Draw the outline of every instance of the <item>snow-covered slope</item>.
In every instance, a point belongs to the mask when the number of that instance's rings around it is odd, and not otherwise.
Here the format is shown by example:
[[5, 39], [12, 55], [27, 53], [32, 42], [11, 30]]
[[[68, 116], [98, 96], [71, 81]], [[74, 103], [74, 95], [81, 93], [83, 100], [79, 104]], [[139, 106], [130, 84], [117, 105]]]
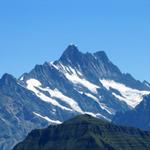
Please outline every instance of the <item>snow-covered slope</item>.
[[[77, 112], [82, 113], [83, 113], [83, 112], [80, 107], [79, 107], [77, 102], [71, 98], [70, 98], [66, 96], [57, 89], [55, 89], [53, 90], [48, 87], [44, 88], [42, 88], [42, 84], [37, 80], [35, 79], [31, 79], [27, 81], [27, 88], [32, 91], [42, 100], [46, 102], [50, 103], [55, 106], [60, 107], [60, 108], [68, 111], [72, 111], [72, 109]], [[71, 108], [68, 108], [62, 105], [54, 99], [58, 99], [57, 98], [66, 103]], [[44, 92], [48, 92], [49, 94], [49, 96], [45, 96], [47, 95], [41, 92], [43, 91]]]
[[116, 82], [112, 80], [108, 80], [102, 79], [104, 80], [100, 80], [104, 87], [105, 87], [109, 90], [113, 89], [112, 90], [112, 91], [114, 90], [116, 91], [112, 92], [113, 95], [119, 99], [126, 102], [128, 105], [134, 108], [135, 107], [142, 101], [144, 95], [150, 94], [150, 91], [142, 91], [128, 87], [125, 85], [121, 83]]
[[108, 58], [104, 51], [100, 51], [93, 54], [80, 52], [77, 47], [73, 45], [69, 45], [62, 55], [59, 60], [52, 62], [46, 62], [42, 65], [37, 65], [28, 73], [23, 74], [18, 80], [7, 74], [0, 79], [0, 129], [5, 132], [0, 132], [0, 150], [7, 150], [11, 149], [13, 145], [24, 138], [32, 129], [45, 127], [49, 124], [58, 124], [78, 114], [89, 114], [95, 117], [104, 118], [110, 121], [118, 111], [124, 112], [132, 109], [140, 103], [143, 95], [148, 94], [150, 90], [150, 87], [146, 84], [134, 79], [130, 74], [123, 74]]

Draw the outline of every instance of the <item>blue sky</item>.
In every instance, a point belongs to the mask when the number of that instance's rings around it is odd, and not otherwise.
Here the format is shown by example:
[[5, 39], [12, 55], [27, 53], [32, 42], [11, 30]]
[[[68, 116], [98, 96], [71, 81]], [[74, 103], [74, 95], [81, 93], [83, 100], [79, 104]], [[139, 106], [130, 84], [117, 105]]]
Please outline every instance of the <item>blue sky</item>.
[[77, 44], [80, 50], [84, 52], [88, 51], [93, 52], [101, 50], [104, 50], [112, 61], [124, 72], [128, 72], [138, 79], [150, 81], [150, 71], [149, 67], [150, 45], [150, 0], [61, 0], [0, 0], [0, 74], [1, 77], [3, 73], [7, 72], [14, 75], [15, 77], [19, 77], [23, 72], [28, 72], [33, 68], [35, 64], [41, 64], [47, 61], [52, 61], [58, 59], [66, 47], [71, 43]]

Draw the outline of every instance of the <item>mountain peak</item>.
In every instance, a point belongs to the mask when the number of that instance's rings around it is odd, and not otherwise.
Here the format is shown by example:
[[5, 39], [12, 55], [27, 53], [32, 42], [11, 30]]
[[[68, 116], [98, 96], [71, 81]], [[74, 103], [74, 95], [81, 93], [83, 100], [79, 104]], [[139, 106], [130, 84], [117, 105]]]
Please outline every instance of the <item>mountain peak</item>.
[[67, 48], [68, 49], [74, 49], [78, 50], [77, 45], [73, 44], [69, 44]]
[[4, 84], [9, 85], [12, 81], [16, 81], [16, 79], [11, 75], [7, 73], [5, 73], [0, 80], [0, 84]]
[[109, 60], [106, 53], [104, 52], [106, 51], [99, 51], [95, 53], [94, 52], [94, 56], [97, 58], [101, 60], [108, 61]]
[[72, 44], [70, 44], [66, 49], [63, 54], [63, 55], [68, 54], [72, 54], [79, 53], [78, 47], [76, 45]]
[[70, 44], [72, 45], [69, 45], [63, 53], [61, 57], [60, 56], [60, 61], [65, 62], [65, 63], [68, 62], [72, 61], [80, 57], [82, 54], [78, 49], [76, 45]]
[[64, 124], [75, 124], [73, 125], [77, 124], [81, 124], [79, 123], [86, 124], [87, 123], [88, 124], [92, 122], [94, 125], [95, 123], [100, 125], [101, 124], [107, 124], [109, 123], [105, 120], [101, 118], [102, 119], [98, 119], [88, 114], [81, 114], [83, 115], [79, 115], [71, 119], [64, 122]]
[[98, 59], [99, 60], [103, 61], [104, 62], [108, 62], [109, 60], [105, 52], [103, 51], [99, 51], [93, 54], [86, 52], [88, 53], [84, 54], [81, 52], [79, 50], [77, 46], [73, 44], [70, 44], [63, 53], [61, 57], [60, 56], [60, 61], [64, 63], [70, 64], [71, 63], [75, 64], [78, 60], [82, 60], [82, 59], [85, 55], [87, 58], [87, 56], [91, 58], [93, 57], [94, 59], [94, 57]]
[[12, 79], [14, 79], [14, 77], [10, 74], [6, 73], [2, 76], [1, 80]]

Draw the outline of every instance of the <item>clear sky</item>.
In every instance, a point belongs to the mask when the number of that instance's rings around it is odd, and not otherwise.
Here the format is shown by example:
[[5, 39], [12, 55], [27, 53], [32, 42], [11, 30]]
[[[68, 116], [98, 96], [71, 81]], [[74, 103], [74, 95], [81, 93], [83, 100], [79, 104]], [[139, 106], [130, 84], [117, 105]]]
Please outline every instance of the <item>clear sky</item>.
[[150, 81], [150, 37], [150, 0], [0, 0], [0, 72], [0, 76], [6, 72], [12, 74], [16, 77], [19, 77], [23, 72], [28, 72], [33, 68], [35, 64], [42, 64], [46, 61], [52, 61], [58, 59], [66, 47], [71, 43], [77, 44], [80, 50], [84, 52], [88, 51], [93, 52], [101, 50], [104, 50], [112, 61], [124, 72], [129, 72], [137, 79]]

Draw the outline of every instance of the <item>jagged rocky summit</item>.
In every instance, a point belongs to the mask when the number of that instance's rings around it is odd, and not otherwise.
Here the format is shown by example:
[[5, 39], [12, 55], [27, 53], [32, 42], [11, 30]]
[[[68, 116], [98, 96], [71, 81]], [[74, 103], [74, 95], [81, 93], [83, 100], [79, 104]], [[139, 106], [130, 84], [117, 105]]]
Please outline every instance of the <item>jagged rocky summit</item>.
[[17, 143], [25, 138], [29, 132], [33, 129], [46, 127], [51, 124], [59, 124], [72, 117], [81, 114], [89, 114], [95, 117], [104, 119], [111, 121], [117, 112], [125, 112], [136, 108], [142, 102], [143, 96], [150, 93], [150, 86], [145, 82], [141, 82], [135, 79], [129, 74], [125, 74], [120, 71], [118, 67], [111, 62], [104, 51], [100, 51], [95, 53], [81, 53], [75, 45], [69, 45], [62, 55], [57, 61], [51, 62], [46, 62], [42, 65], [36, 65], [29, 73], [25, 73], [18, 79], [14, 78], [12, 75], [6, 74], [0, 79], [0, 128], [2, 132], [0, 134], [0, 149], [5, 150], [9, 150]]

